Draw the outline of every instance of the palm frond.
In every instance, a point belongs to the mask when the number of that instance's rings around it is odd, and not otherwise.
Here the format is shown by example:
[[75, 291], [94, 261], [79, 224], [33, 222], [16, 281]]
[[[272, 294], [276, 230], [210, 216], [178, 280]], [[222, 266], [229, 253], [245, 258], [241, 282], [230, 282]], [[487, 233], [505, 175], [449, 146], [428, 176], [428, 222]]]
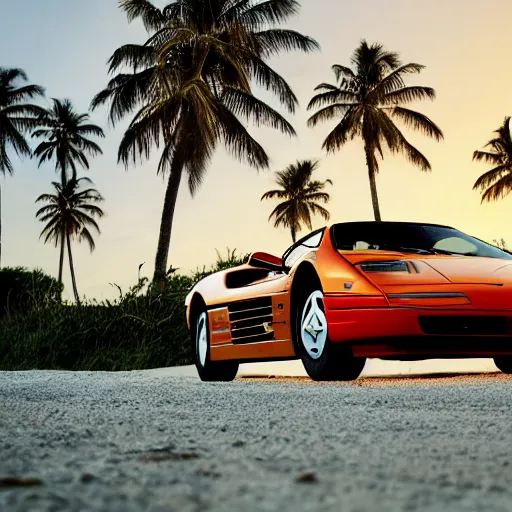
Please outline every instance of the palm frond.
[[307, 107], [308, 110], [315, 108], [321, 107], [327, 104], [338, 103], [349, 103], [354, 104], [357, 102], [358, 98], [356, 94], [350, 91], [345, 91], [338, 89], [328, 91], [315, 95], [310, 101]]
[[473, 187], [474, 190], [478, 189], [482, 190], [488, 188], [493, 184], [501, 179], [504, 174], [509, 172], [507, 166], [503, 164], [501, 164], [486, 172], [479, 177], [475, 183]]
[[124, 10], [127, 15], [128, 21], [131, 22], [139, 17], [144, 25], [145, 29], [149, 32], [159, 29], [166, 21], [166, 20], [161, 10], [157, 8], [148, 0], [120, 0], [119, 4], [122, 10]]
[[309, 127], [313, 127], [322, 122], [327, 121], [340, 116], [345, 116], [347, 112], [351, 109], [355, 108], [355, 105], [350, 103], [336, 103], [321, 109], [314, 114], [308, 119], [307, 124]]
[[244, 25], [253, 30], [257, 30], [261, 27], [268, 25], [273, 26], [285, 21], [290, 17], [298, 13], [300, 8], [299, 2], [295, 0], [269, 0], [259, 3], [246, 3], [246, 10], [239, 11], [236, 15], [236, 21]]
[[322, 146], [328, 153], [336, 151], [344, 144], [348, 141], [353, 139], [361, 130], [361, 121], [363, 113], [362, 109], [357, 106], [352, 106], [347, 109], [342, 119], [330, 133], [325, 140]]
[[320, 49], [320, 45], [315, 40], [296, 31], [284, 29], [271, 29], [263, 31], [257, 32], [254, 36], [258, 44], [261, 48], [262, 54], [266, 57], [270, 57], [274, 55], [278, 55], [284, 51], [298, 50], [307, 53]]
[[219, 129], [226, 146], [229, 151], [239, 160], [245, 160], [253, 167], [259, 169], [268, 167], [269, 163], [269, 159], [263, 147], [251, 136], [247, 130], [231, 111], [227, 108], [223, 106], [219, 108]]
[[104, 138], [105, 136], [103, 129], [96, 125], [92, 124], [82, 124], [77, 126], [76, 132], [81, 135], [93, 135], [99, 137]]
[[11, 105], [22, 101], [24, 102], [35, 98], [45, 96], [45, 88], [38, 85], [32, 85], [23, 86], [13, 90], [9, 91], [9, 101]]
[[404, 74], [419, 73], [426, 67], [422, 65], [414, 63], [409, 63], [396, 68], [383, 78], [373, 91], [373, 94], [378, 95], [386, 95], [397, 89], [401, 89], [405, 87], [403, 76]]
[[354, 80], [356, 77], [353, 71], [348, 67], [337, 64], [332, 65], [332, 70], [334, 71], [337, 82], [338, 81], [343, 78], [351, 80]]
[[[163, 134], [162, 132], [164, 127], [169, 133], [173, 132], [177, 122], [180, 118], [180, 112], [182, 108], [181, 97], [178, 95], [175, 96], [155, 104], [151, 104], [139, 111], [124, 134], [118, 150], [118, 160], [127, 166], [131, 158], [135, 164], [138, 156], [141, 161], [150, 157], [151, 151], [154, 145], [158, 150]], [[168, 126], [162, 123], [168, 121]]]
[[243, 91], [232, 87], [225, 87], [223, 93], [222, 100], [226, 107], [236, 115], [242, 116], [248, 120], [253, 120], [256, 126], [265, 125], [276, 129], [290, 136], [296, 135], [294, 128], [286, 119], [268, 105], [254, 96]]
[[409, 161], [414, 165], [420, 168], [420, 170], [427, 172], [431, 170], [431, 165], [427, 159], [420, 151], [410, 144], [400, 132], [398, 132], [401, 139], [400, 144], [400, 151], [404, 152]]
[[138, 69], [145, 69], [156, 65], [157, 61], [157, 54], [153, 46], [145, 45], [128, 44], [123, 46], [122, 46], [115, 51], [108, 61], [109, 66], [108, 70], [110, 74], [123, 66], [131, 67], [136, 73]]
[[322, 192], [313, 192], [306, 191], [305, 198], [308, 202], [314, 202], [319, 201], [325, 204], [329, 202], [330, 200], [330, 196], [328, 193]]
[[13, 83], [17, 81], [22, 81], [26, 82], [28, 79], [28, 77], [24, 70], [20, 68], [8, 68], [0, 67], [0, 84], [3, 86], [11, 85]]
[[31, 156], [31, 150], [25, 139], [21, 133], [7, 120], [6, 124], [2, 123], [2, 139], [10, 144], [18, 156]]
[[421, 86], [409, 86], [394, 90], [393, 90], [384, 95], [382, 102], [385, 104], [409, 103], [426, 99], [434, 100], [436, 96], [435, 90], [433, 88]]
[[251, 57], [248, 64], [255, 79], [257, 84], [277, 95], [281, 104], [282, 104], [287, 108], [290, 113], [294, 113], [298, 102], [297, 98], [291, 88], [284, 79], [262, 60], [258, 57]]
[[484, 161], [488, 163], [495, 164], [500, 164], [503, 159], [503, 154], [483, 151], [476, 150], [473, 154], [473, 160], [478, 161]]
[[282, 199], [286, 197], [286, 191], [282, 190], [271, 190], [263, 194], [260, 200], [273, 199], [275, 198]]
[[419, 131], [421, 131], [428, 136], [435, 139], [436, 141], [440, 141], [444, 137], [440, 128], [430, 119], [426, 116], [415, 111], [397, 106], [389, 110], [392, 116], [396, 117], [405, 123], [406, 126], [411, 127]]
[[499, 177], [495, 183], [491, 185], [486, 189], [482, 195], [482, 202], [486, 202], [495, 201], [508, 195], [512, 189], [512, 174], [510, 171], [505, 173]]
[[155, 70], [151, 68], [138, 73], [130, 74], [119, 74], [111, 80], [105, 89], [97, 94], [93, 99], [91, 103], [91, 109], [94, 110], [105, 103], [110, 102], [109, 117], [110, 122], [114, 125], [140, 105], [144, 103], [151, 98], [153, 88], [155, 85]]
[[312, 202], [309, 206], [313, 214], [322, 216], [327, 222], [330, 218], [330, 213], [328, 210], [321, 206], [317, 204], [313, 203]]

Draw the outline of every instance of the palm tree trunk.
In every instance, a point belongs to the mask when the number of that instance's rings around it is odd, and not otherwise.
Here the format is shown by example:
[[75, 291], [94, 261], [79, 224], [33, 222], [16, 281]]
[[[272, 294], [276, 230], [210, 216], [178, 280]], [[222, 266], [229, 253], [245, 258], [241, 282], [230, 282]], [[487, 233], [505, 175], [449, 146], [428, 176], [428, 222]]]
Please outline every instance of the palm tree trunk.
[[2, 247], [2, 232], [1, 213], [1, 185], [0, 187], [0, 267], [1, 269], [1, 265]]
[[371, 195], [373, 208], [374, 212], [374, 216], [376, 221], [381, 221], [381, 217], [378, 198], [376, 183], [376, 172], [377, 170], [376, 165], [375, 156], [372, 151], [366, 143], [365, 145], [365, 153], [369, 176]]
[[294, 226], [292, 226], [291, 229], [292, 242], [295, 243], [296, 241], [296, 230]]
[[161, 220], [159, 239], [155, 263], [154, 282], [156, 286], [159, 290], [163, 290], [165, 283], [165, 279], [167, 271], [167, 265], [171, 234], [174, 215], [178, 192], [183, 172], [183, 165], [173, 165], [169, 178], [165, 196]]
[[79, 307], [80, 304], [78, 292], [76, 284], [76, 280], [75, 275], [73, 261], [71, 246], [70, 238], [69, 234], [66, 234], [69, 262], [73, 289], [76, 303]]
[[[61, 237], [60, 259], [59, 260], [59, 269], [58, 280], [59, 286], [62, 284], [63, 268], [65, 249], [65, 234], [64, 230], [62, 230]], [[62, 296], [62, 291], [60, 294], [61, 298]]]

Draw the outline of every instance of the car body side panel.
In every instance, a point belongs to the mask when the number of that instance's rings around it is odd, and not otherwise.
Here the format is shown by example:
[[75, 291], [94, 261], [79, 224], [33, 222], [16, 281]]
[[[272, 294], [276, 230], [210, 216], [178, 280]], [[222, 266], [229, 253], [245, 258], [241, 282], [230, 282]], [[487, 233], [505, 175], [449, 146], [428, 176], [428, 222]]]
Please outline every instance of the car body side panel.
[[210, 352], [212, 360], [234, 360], [252, 362], [267, 360], [283, 360], [296, 358], [295, 351], [290, 341], [287, 340], [283, 341], [279, 341], [265, 342], [241, 345], [235, 347], [228, 345], [212, 346]]
[[196, 295], [201, 296], [208, 309], [212, 309], [216, 306], [221, 307], [225, 306], [229, 303], [278, 293], [286, 290], [289, 282], [289, 276], [285, 274], [277, 275], [269, 279], [238, 288], [232, 288], [230, 289], [226, 287], [226, 276], [230, 273], [241, 269], [252, 268], [247, 265], [241, 265], [241, 266], [222, 271], [208, 276], [195, 285], [186, 297], [185, 304], [187, 308], [187, 322], [190, 329], [190, 305], [192, 298]]
[[334, 294], [355, 297], [360, 296], [364, 297], [368, 296], [381, 297], [383, 295], [379, 288], [370, 282], [361, 272], [342, 257], [338, 251], [333, 248], [330, 234], [330, 230], [326, 229], [322, 242], [316, 253], [315, 261], [313, 263], [321, 282], [324, 294]]
[[[272, 294], [272, 321], [268, 327], [272, 330], [274, 339], [266, 341], [247, 343], [234, 342], [229, 333], [229, 341], [224, 337], [224, 333], [211, 331], [211, 360], [222, 360], [226, 359], [237, 360], [246, 360], [295, 358], [296, 354], [292, 340], [290, 318], [290, 298], [288, 292]], [[222, 321], [214, 324], [211, 320], [211, 325], [218, 326], [218, 329], [224, 331], [226, 324], [226, 317], [230, 326], [228, 308], [209, 310], [209, 317], [213, 319], [213, 315], [222, 312]]]
[[271, 278], [238, 288], [232, 288], [230, 289], [226, 287], [226, 275], [238, 269], [249, 268], [246, 264], [238, 267], [216, 273], [209, 276], [197, 284], [192, 291], [200, 294], [208, 307], [219, 305], [223, 305], [227, 303], [248, 299], [285, 291], [287, 287], [289, 276], [285, 274], [277, 275]]

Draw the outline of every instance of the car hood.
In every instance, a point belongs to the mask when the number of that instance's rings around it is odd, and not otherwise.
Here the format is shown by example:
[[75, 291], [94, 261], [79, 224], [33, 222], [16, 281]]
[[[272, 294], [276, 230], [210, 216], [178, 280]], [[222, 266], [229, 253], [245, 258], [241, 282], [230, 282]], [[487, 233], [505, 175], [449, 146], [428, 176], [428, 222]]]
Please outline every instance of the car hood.
[[512, 283], [512, 261], [493, 258], [473, 257], [458, 257], [438, 258], [432, 257], [421, 260], [448, 279], [450, 282], [460, 284], [499, 284]]
[[377, 261], [401, 260], [413, 262], [418, 272], [417, 274], [389, 273], [379, 273], [365, 274], [370, 280], [380, 284], [404, 283], [431, 284], [451, 283], [458, 284], [491, 284], [495, 285], [512, 284], [512, 260], [482, 257], [435, 255], [428, 256], [397, 252], [373, 251], [340, 251], [343, 257], [356, 266], [364, 262]]

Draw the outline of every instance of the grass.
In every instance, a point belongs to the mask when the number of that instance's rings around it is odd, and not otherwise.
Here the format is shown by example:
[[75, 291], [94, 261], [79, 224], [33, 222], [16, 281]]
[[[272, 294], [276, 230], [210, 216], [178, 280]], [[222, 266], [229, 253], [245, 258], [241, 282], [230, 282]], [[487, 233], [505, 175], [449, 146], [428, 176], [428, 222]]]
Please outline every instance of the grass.
[[212, 273], [241, 264], [246, 259], [229, 250], [226, 258], [218, 253], [217, 261], [209, 267], [204, 267], [190, 275], [181, 274], [175, 269], [169, 270], [165, 292], [156, 293], [146, 278], [139, 278], [139, 282], [125, 293], [118, 287], [119, 297], [112, 301], [87, 301], [79, 307], [67, 303], [56, 304], [45, 300], [37, 301], [29, 311], [10, 314], [0, 320], [0, 370], [23, 370], [38, 369], [96, 371], [123, 371], [192, 364], [191, 346], [185, 316], [184, 299], [191, 287], [200, 279]]

